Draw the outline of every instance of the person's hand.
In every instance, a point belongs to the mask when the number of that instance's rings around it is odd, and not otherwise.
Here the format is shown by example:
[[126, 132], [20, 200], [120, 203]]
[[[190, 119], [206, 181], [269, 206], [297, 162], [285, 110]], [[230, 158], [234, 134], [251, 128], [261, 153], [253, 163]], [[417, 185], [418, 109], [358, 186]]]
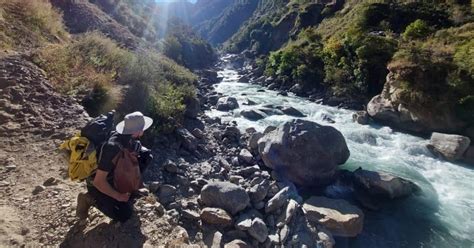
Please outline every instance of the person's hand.
[[119, 194], [116, 199], [117, 201], [124, 202], [128, 202], [128, 201], [130, 197], [130, 193], [119, 193]]

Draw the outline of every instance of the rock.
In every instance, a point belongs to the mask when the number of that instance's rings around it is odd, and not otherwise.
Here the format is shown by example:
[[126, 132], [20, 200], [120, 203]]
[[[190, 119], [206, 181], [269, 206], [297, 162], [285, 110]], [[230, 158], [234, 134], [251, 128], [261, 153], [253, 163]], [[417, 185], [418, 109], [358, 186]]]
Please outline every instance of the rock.
[[474, 146], [470, 146], [466, 151], [464, 154], [463, 159], [466, 162], [472, 164], [474, 164]]
[[200, 218], [200, 214], [196, 212], [191, 210], [186, 209], [182, 211], [181, 214], [184, 218], [192, 220], [199, 220]]
[[232, 218], [225, 210], [218, 208], [214, 208], [206, 207], [201, 211], [200, 218], [205, 222], [209, 224], [225, 226], [228, 226], [232, 224]]
[[252, 220], [251, 216], [245, 214], [241, 214], [243, 215], [240, 215], [236, 222], [236, 228], [240, 230], [244, 231], [248, 230], [251, 226], [252, 224]]
[[256, 239], [257, 240], [261, 243], [262, 243], [266, 240], [268, 235], [268, 231], [267, 227], [265, 223], [262, 219], [258, 218], [254, 218], [256, 219], [253, 219], [250, 227], [248, 230], [249, 235]]
[[330, 126], [324, 126], [317, 123], [299, 119], [297, 119], [283, 124], [275, 130], [266, 134], [259, 140], [258, 145], [259, 153], [266, 166], [284, 174], [290, 181], [303, 186], [318, 186], [330, 183], [333, 179], [338, 165], [345, 163], [349, 157], [350, 153], [343, 136], [338, 130]]
[[189, 236], [187, 232], [184, 228], [180, 226], [176, 226], [170, 233], [171, 234], [167, 237], [168, 241], [166, 243], [165, 247], [180, 247], [187, 246], [189, 243]]
[[149, 190], [154, 193], [156, 193], [158, 190], [161, 184], [161, 183], [157, 181], [154, 181], [150, 183], [149, 186]]
[[248, 146], [251, 151], [258, 151], [258, 143], [259, 139], [263, 137], [263, 133], [259, 132], [254, 132], [250, 137], [248, 141]]
[[227, 126], [224, 131], [224, 132], [222, 136], [227, 138], [233, 141], [238, 141], [240, 139], [241, 135], [240, 131], [237, 127], [233, 126]]
[[280, 241], [281, 243], [285, 243], [290, 233], [290, 227], [289, 229], [288, 225], [284, 225], [280, 231], [279, 235], [280, 237]]
[[194, 128], [191, 133], [192, 133], [192, 135], [199, 139], [204, 139], [205, 135], [203, 131], [202, 130], [198, 128]]
[[237, 239], [235, 240], [234, 240], [224, 245], [224, 248], [249, 248], [252, 247], [248, 245], [248, 244], [241, 240]]
[[250, 200], [248, 195], [245, 190], [241, 187], [236, 185], [229, 182], [211, 182], [202, 188], [200, 197], [202, 202], [207, 206], [221, 208], [233, 215], [246, 208], [249, 204]]
[[239, 154], [239, 159], [244, 162], [248, 164], [251, 164], [253, 160], [253, 155], [246, 149], [242, 149]]
[[195, 136], [192, 135], [187, 129], [183, 128], [180, 128], [176, 129], [176, 132], [180, 138], [185, 149], [191, 152], [195, 151], [197, 148], [197, 142], [198, 142]]
[[184, 115], [189, 118], [196, 118], [198, 115], [201, 109], [200, 103], [198, 99], [194, 97], [187, 97], [186, 99], [185, 97], [184, 103], [186, 106], [186, 107]]
[[213, 248], [221, 248], [222, 244], [222, 240], [223, 236], [221, 232], [217, 231], [213, 231], [207, 235], [206, 236], [204, 242], [206, 245], [206, 247]]
[[368, 111], [357, 111], [352, 115], [353, 121], [358, 123], [362, 125], [367, 125], [369, 121], [369, 116], [367, 112]]
[[289, 197], [289, 187], [285, 187], [272, 197], [267, 203], [265, 207], [265, 213], [270, 213], [280, 208], [285, 204]]
[[447, 160], [452, 161], [460, 160], [468, 148], [470, 144], [470, 140], [468, 137], [457, 135], [446, 134], [434, 132], [431, 136], [430, 143], [428, 146], [435, 154], [439, 154]]
[[279, 108], [283, 113], [290, 116], [299, 117], [303, 117], [307, 116], [305, 115], [301, 112], [293, 107], [286, 106], [284, 107]]
[[344, 200], [338, 199], [332, 199], [324, 197], [318, 197], [314, 196], [305, 201], [303, 208], [305, 212], [306, 218], [310, 221], [323, 226], [329, 230], [334, 236], [349, 237], [354, 237], [361, 233], [363, 228], [364, 216], [363, 212], [360, 209]]
[[321, 247], [326, 248], [332, 248], [334, 247], [336, 243], [331, 233], [324, 230], [325, 231], [320, 231], [317, 233], [318, 239], [319, 239], [321, 243]]
[[175, 186], [165, 184], [160, 187], [158, 191], [158, 196], [161, 203], [165, 205], [174, 201], [177, 190]]
[[264, 180], [260, 183], [255, 185], [250, 188], [249, 193], [250, 198], [253, 203], [257, 203], [263, 200], [267, 195], [268, 191], [270, 187], [270, 183], [268, 180]]
[[387, 173], [370, 171], [360, 168], [354, 171], [354, 180], [357, 185], [367, 191], [370, 195], [379, 197], [383, 197], [392, 199], [407, 196], [411, 194], [419, 188], [413, 183], [405, 179], [391, 175]]
[[37, 185], [39, 186], [36, 186], [32, 192], [33, 195], [37, 195], [38, 194], [46, 189], [45, 186], [41, 185]]
[[295, 214], [298, 207], [298, 203], [294, 200], [292, 199], [290, 199], [285, 212], [285, 218], [284, 220], [287, 225], [291, 220], [294, 215]]
[[165, 165], [165, 167], [164, 167], [167, 172], [172, 173], [177, 173], [178, 169], [177, 165], [173, 162], [172, 161], [168, 161]]
[[60, 180], [58, 180], [53, 177], [51, 177], [47, 179], [43, 184], [43, 186], [51, 186], [58, 185], [59, 181]]
[[257, 103], [251, 100], [247, 99], [244, 103], [241, 104], [243, 105], [252, 106], [257, 104]]
[[239, 78], [238, 82], [242, 82], [247, 83], [249, 82], [249, 77], [247, 75], [243, 75], [243, 76]]
[[216, 106], [217, 110], [223, 111], [227, 111], [235, 109], [239, 107], [239, 105], [236, 98], [232, 97], [220, 97], [218, 101]]
[[266, 127], [263, 134], [264, 134], [264, 135], [269, 133], [277, 129], [277, 127], [273, 126], [269, 126], [267, 127]]
[[253, 121], [259, 120], [267, 117], [267, 114], [259, 110], [244, 110], [240, 112], [241, 115], [246, 118]]
[[279, 95], [284, 96], [288, 96], [288, 93], [286, 91], [282, 90], [283, 91], [279, 91], [277, 94], [277, 97]]

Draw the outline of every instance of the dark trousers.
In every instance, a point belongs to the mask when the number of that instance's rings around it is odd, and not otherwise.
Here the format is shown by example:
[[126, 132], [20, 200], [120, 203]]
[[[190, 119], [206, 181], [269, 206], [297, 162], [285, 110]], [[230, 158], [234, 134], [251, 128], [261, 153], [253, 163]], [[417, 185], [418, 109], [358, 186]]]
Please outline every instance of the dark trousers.
[[[95, 207], [107, 216], [112, 219], [120, 222], [124, 222], [128, 220], [131, 216], [133, 212], [133, 198], [132, 196], [128, 202], [121, 202], [101, 192], [91, 185], [87, 187], [89, 193], [95, 200]], [[144, 154], [140, 154], [139, 161], [139, 165], [141, 174], [143, 174], [152, 159], [151, 153], [149, 151]]]
[[116, 221], [123, 222], [127, 221], [131, 216], [133, 211], [133, 208], [131, 200], [127, 202], [120, 202], [113, 198], [101, 192], [94, 187], [88, 187], [88, 191], [95, 200], [95, 207], [107, 216], [112, 219]]

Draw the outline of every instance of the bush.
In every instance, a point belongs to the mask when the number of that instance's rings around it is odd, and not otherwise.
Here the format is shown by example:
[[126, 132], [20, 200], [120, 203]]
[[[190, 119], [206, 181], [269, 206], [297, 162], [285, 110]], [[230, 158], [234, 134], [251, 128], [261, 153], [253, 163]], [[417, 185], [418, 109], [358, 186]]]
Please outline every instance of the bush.
[[116, 108], [120, 102], [121, 98], [120, 90], [117, 89], [114, 83], [117, 78], [121, 75], [132, 55], [131, 53], [118, 47], [113, 41], [98, 33], [88, 33], [78, 38], [75, 42], [64, 44], [50, 45], [39, 52], [34, 59], [39, 66], [44, 69], [50, 80], [59, 91], [63, 93], [75, 96], [82, 100], [84, 107], [91, 116], [95, 116], [101, 113]]
[[427, 37], [431, 32], [431, 30], [425, 21], [418, 19], [407, 26], [404, 33], [403, 34], [403, 38], [406, 39], [421, 39]]

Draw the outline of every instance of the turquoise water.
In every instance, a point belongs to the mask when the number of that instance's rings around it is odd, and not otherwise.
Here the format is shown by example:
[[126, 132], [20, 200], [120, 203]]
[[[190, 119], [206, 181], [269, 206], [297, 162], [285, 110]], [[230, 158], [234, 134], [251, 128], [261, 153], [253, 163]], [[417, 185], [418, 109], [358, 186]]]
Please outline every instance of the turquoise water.
[[[352, 111], [317, 104], [296, 96], [278, 96], [276, 91], [257, 92], [262, 86], [236, 82], [239, 77], [236, 71], [231, 69], [224, 69], [218, 73], [225, 78], [220, 84], [216, 85], [216, 91], [228, 96], [235, 96], [238, 100], [241, 108], [229, 113], [213, 110], [207, 112], [208, 116], [220, 117], [223, 121], [234, 120], [242, 130], [252, 126], [261, 132], [269, 125], [278, 125], [294, 117], [273, 115], [258, 121], [250, 121], [240, 116], [240, 111], [268, 104], [292, 106], [307, 115], [304, 119], [335, 127], [342, 132], [345, 137], [351, 153], [349, 160], [341, 167], [351, 170], [361, 167], [372, 170], [388, 172], [411, 180], [421, 187], [422, 191], [418, 194], [393, 203], [379, 211], [365, 211], [366, 216], [363, 233], [356, 238], [350, 239], [336, 239], [338, 247], [474, 247], [474, 169], [466, 165], [450, 163], [433, 157], [426, 147], [428, 140], [407, 134], [394, 131], [390, 128], [374, 125], [361, 125], [352, 122]], [[241, 104], [248, 99], [257, 102], [258, 106], [246, 106]], [[323, 121], [326, 116], [334, 120], [334, 124]]]

